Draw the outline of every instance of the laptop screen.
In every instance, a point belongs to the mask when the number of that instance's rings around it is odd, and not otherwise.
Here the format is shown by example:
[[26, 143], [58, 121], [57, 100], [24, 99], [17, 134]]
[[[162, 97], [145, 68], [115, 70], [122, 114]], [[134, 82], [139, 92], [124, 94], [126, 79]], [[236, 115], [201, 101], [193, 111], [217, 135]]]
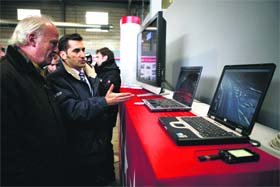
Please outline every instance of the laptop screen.
[[219, 82], [213, 99], [208, 113], [209, 116], [214, 116], [218, 120], [232, 127], [241, 129], [243, 134], [250, 134], [264, 99], [266, 93], [272, 78], [275, 68], [275, 64], [260, 64], [256, 65], [239, 65], [225, 66]]
[[195, 67], [181, 67], [180, 73], [178, 78], [176, 87], [174, 92], [173, 99], [174, 99], [188, 106], [192, 106], [191, 105], [195, 96], [195, 94], [200, 77], [202, 69], [203, 68], [199, 66]]

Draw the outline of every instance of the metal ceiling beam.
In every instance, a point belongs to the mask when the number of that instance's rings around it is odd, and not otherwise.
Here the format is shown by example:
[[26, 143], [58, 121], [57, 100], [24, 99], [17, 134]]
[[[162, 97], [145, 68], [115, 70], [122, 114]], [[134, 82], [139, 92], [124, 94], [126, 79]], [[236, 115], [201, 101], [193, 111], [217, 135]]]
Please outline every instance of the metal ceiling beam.
[[[110, 25], [103, 25], [87, 24], [83, 24], [67, 22], [52, 22], [59, 28], [77, 28], [88, 29], [92, 29], [109, 30], [113, 29], [113, 26], [109, 24]], [[9, 20], [0, 19], [0, 27], [16, 27], [17, 23], [18, 23], [17, 21]]]

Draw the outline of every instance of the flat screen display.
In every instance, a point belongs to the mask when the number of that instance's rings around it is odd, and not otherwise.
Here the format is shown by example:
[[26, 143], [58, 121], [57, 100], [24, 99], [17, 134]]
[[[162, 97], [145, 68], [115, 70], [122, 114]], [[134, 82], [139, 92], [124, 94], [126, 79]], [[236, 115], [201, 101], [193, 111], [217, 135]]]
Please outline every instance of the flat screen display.
[[[157, 34], [156, 30], [152, 30], [153, 27], [151, 27], [151, 30], [148, 30], [148, 29], [142, 32], [141, 45], [141, 57], [139, 65], [139, 78], [143, 80], [155, 82], [153, 81], [156, 81], [156, 66], [157, 58], [156, 54], [157, 46]], [[156, 24], [155, 21], [152, 23]]]
[[235, 124], [237, 128], [244, 129], [250, 131], [251, 127], [254, 123], [260, 109], [272, 77], [275, 68], [275, 64], [267, 64], [263, 65], [246, 65], [226, 66], [221, 77], [214, 97], [209, 111], [210, 115], [214, 116], [222, 121], [226, 122], [230, 122], [231, 124]]
[[166, 46], [165, 42], [166, 38], [166, 22], [162, 16], [162, 12], [158, 12], [142, 29], [138, 36], [138, 40], [137, 63], [137, 80], [144, 83], [154, 86], [160, 86], [165, 77], [165, 50]]

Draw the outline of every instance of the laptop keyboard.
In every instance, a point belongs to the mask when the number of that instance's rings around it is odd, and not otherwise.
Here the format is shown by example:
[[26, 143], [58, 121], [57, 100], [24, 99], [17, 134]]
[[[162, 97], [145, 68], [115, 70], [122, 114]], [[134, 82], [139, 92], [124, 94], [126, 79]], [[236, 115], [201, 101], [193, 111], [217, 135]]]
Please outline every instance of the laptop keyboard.
[[155, 107], [171, 108], [178, 107], [182, 107], [182, 105], [172, 100], [168, 99], [154, 100], [152, 99], [147, 101], [151, 102], [149, 103], [151, 104]]
[[201, 117], [182, 117], [182, 119], [199, 132], [200, 135], [204, 137], [221, 137], [232, 136], [236, 136], [234, 133], [230, 132], [228, 132], [222, 129], [203, 118]]

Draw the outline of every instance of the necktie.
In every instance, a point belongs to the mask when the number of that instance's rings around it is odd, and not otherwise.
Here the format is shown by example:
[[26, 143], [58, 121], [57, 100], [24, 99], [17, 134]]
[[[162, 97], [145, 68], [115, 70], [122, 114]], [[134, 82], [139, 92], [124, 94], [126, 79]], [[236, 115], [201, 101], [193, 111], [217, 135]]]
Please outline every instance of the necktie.
[[91, 87], [89, 83], [86, 79], [84, 72], [79, 72], [79, 74], [81, 81], [85, 82], [85, 84], [86, 82], [89, 88], [89, 92], [90, 90], [91, 95], [93, 95], [93, 92]]
[[81, 81], [87, 82], [86, 81], [85, 74], [83, 72], [79, 72], [79, 74]]

